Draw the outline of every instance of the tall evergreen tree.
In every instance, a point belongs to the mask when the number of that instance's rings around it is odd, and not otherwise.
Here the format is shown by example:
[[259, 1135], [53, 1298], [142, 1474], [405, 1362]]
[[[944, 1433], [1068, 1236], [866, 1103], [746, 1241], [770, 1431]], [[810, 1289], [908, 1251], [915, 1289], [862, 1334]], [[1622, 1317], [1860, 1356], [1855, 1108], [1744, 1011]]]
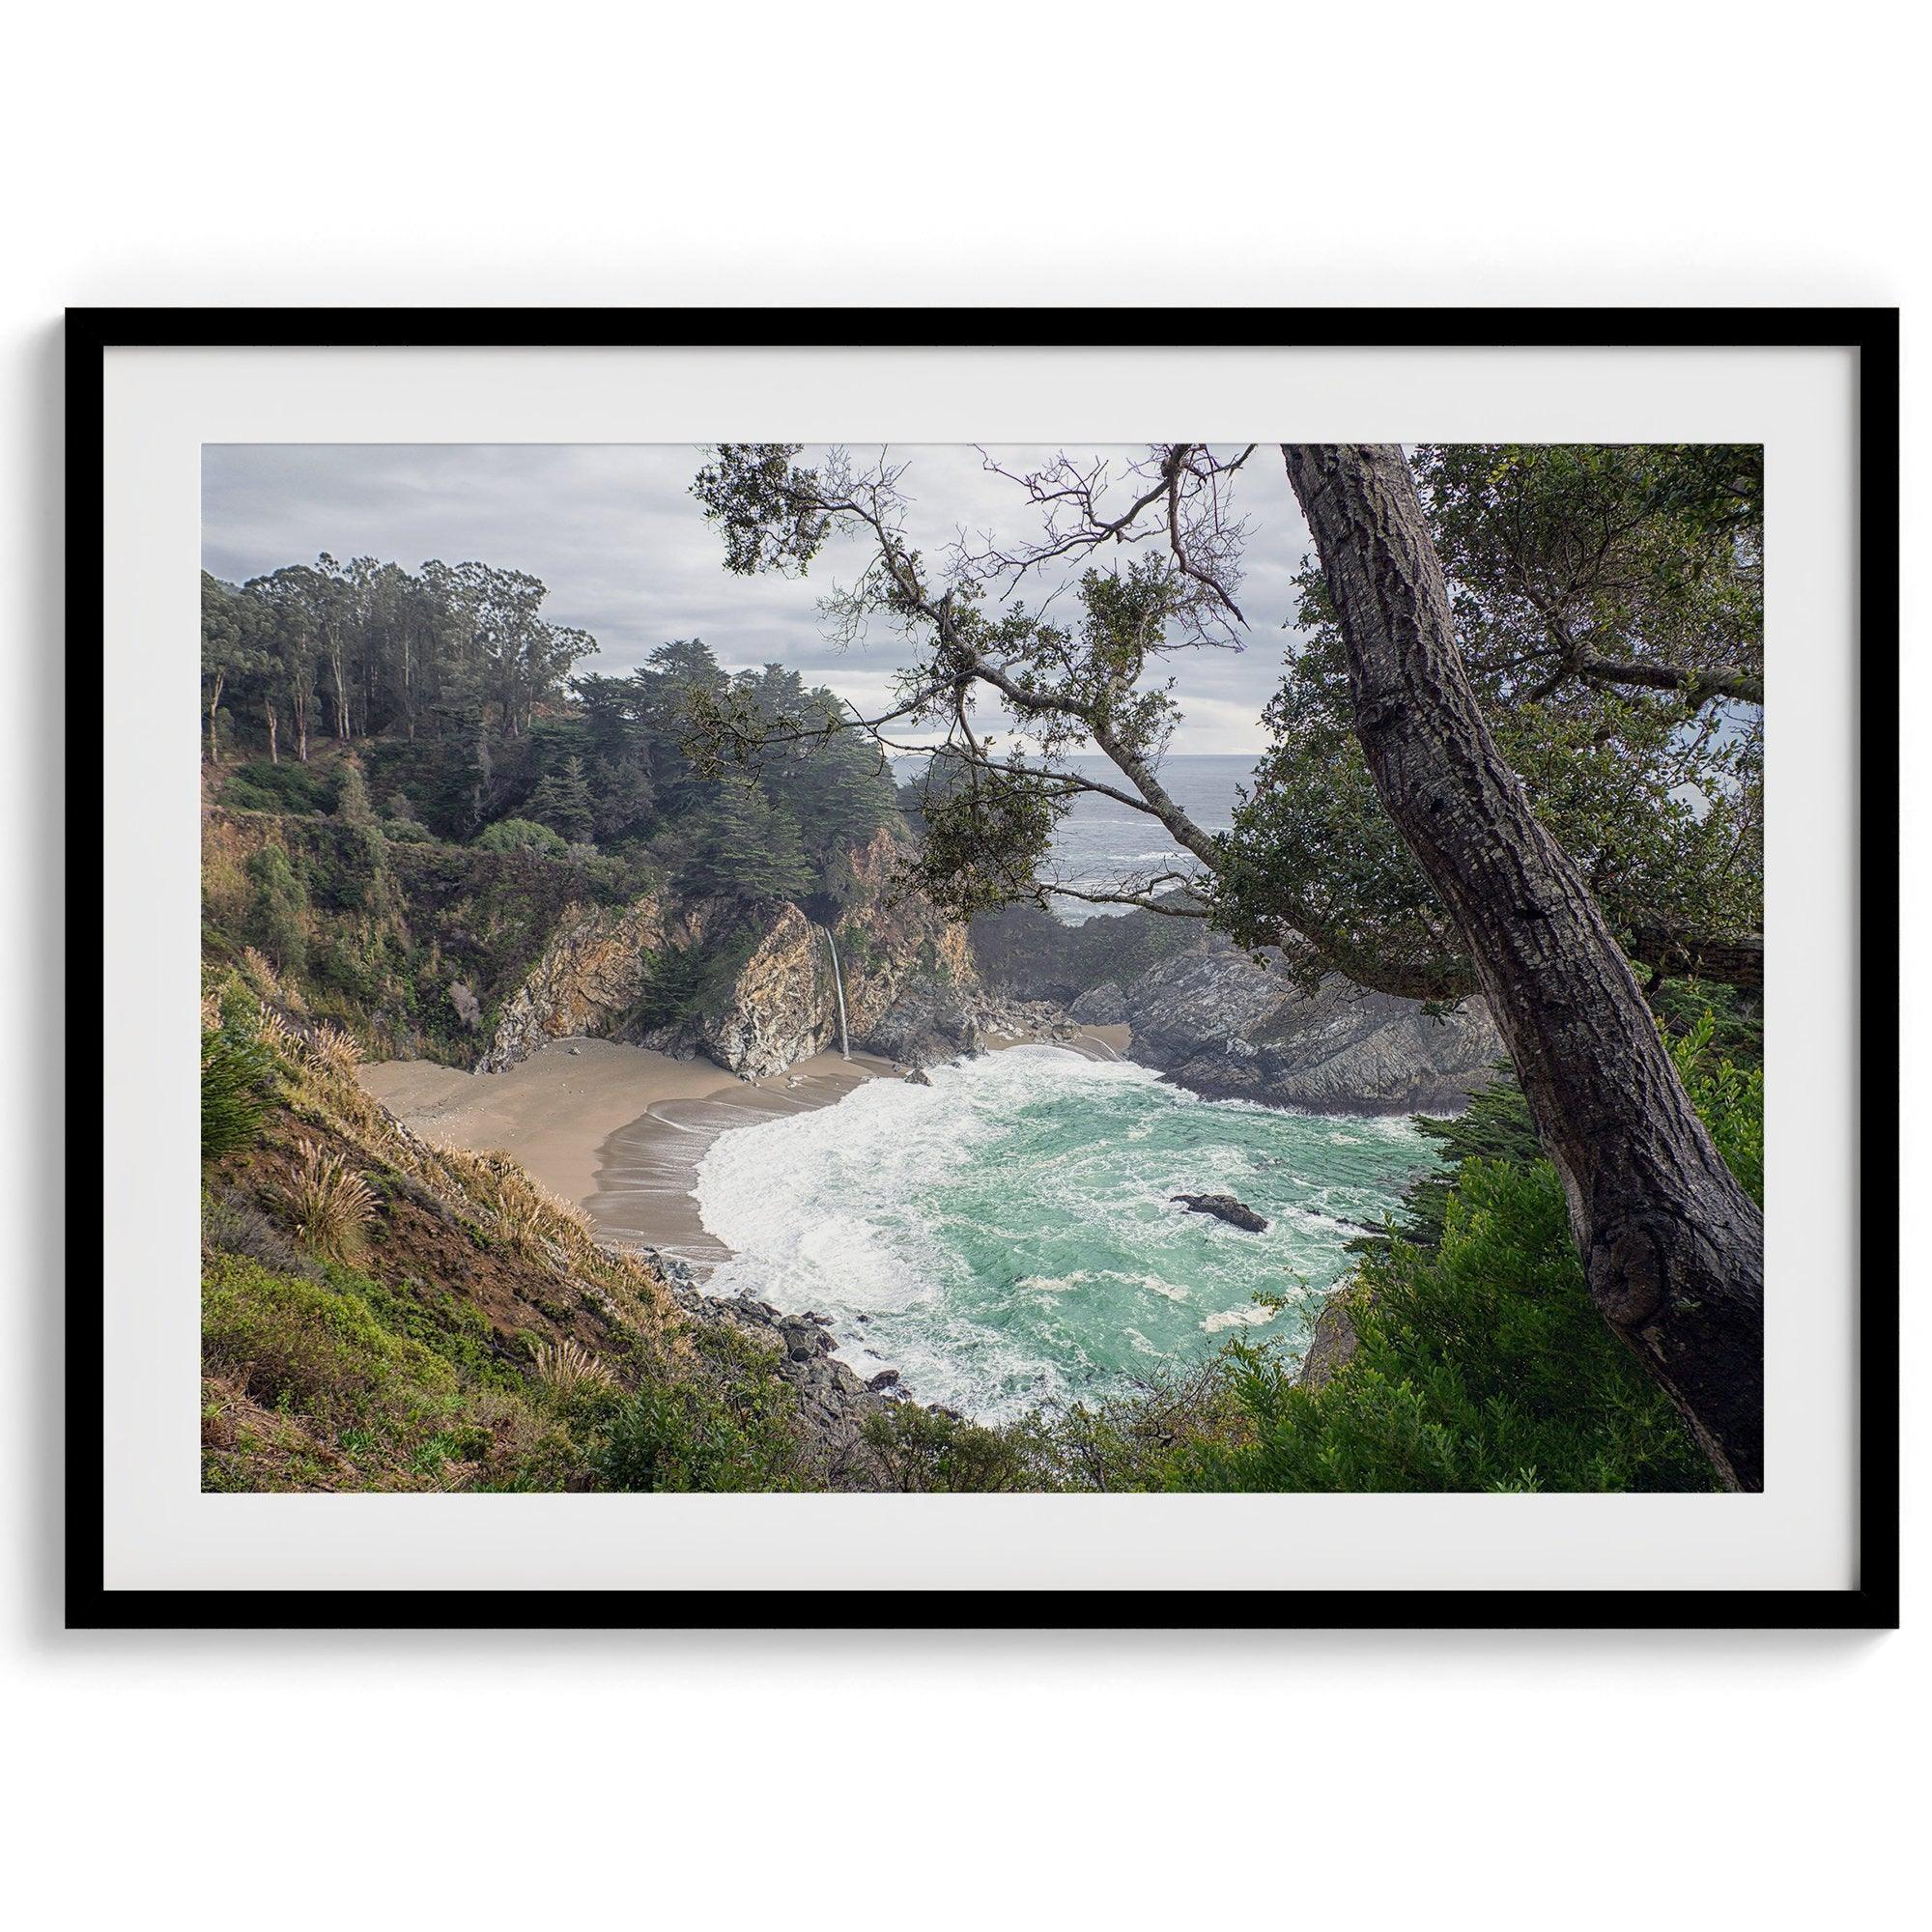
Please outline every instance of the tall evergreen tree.
[[698, 821], [695, 847], [685, 868], [683, 883], [690, 892], [749, 904], [796, 898], [811, 890], [815, 875], [805, 855], [795, 821], [788, 812], [774, 807], [753, 780], [735, 775], [721, 779]]
[[572, 754], [545, 775], [525, 806], [523, 815], [554, 830], [570, 843], [588, 842], [593, 836], [594, 820], [592, 803], [581, 759]]

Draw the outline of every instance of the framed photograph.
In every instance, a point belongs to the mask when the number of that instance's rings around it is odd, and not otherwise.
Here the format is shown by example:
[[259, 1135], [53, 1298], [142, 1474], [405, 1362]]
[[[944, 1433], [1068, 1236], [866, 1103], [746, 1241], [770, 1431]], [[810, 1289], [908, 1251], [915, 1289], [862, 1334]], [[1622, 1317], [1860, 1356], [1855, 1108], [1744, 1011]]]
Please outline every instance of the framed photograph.
[[69, 619], [74, 653], [102, 652], [101, 755], [70, 757], [73, 822], [102, 808], [100, 1202], [73, 1193], [68, 1371], [68, 1616], [73, 1626], [1844, 1626], [1897, 1621], [1897, 315], [1888, 310], [731, 311], [80, 310], [69, 314]]

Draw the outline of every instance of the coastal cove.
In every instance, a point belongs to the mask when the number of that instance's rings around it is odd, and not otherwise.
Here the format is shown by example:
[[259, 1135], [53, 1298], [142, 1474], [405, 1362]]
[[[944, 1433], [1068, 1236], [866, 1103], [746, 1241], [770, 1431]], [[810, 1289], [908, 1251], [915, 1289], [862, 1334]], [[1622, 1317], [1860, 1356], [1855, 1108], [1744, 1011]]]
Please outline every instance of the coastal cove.
[[[933, 1066], [915, 1082], [878, 1055], [820, 1053], [782, 1073], [746, 1081], [707, 1063], [596, 1039], [558, 1039], [501, 1074], [469, 1075], [425, 1063], [377, 1063], [362, 1069], [363, 1086], [433, 1145], [513, 1153], [549, 1189], [582, 1206], [601, 1239], [662, 1256], [710, 1297], [818, 1320], [834, 1356], [863, 1380], [884, 1376], [916, 1399], [995, 1421], [1048, 1404], [1110, 1399], [1154, 1375], [1183, 1373], [1238, 1332], [1301, 1350], [1324, 1295], [1350, 1266], [1348, 1243], [1396, 1207], [1404, 1187], [1432, 1162], [1428, 1147], [1405, 1119], [1309, 1114], [1198, 1096], [1124, 1058], [1126, 1028], [1095, 1025], [1058, 1042], [989, 1039], [991, 1051]], [[1185, 1210], [1172, 1197], [1190, 1188], [1235, 1192], [1269, 1220], [1259, 1236]]]
[[[541, 612], [548, 586], [506, 557], [408, 567], [370, 553], [203, 578], [203, 1487], [589, 1492], [1752, 1489], [1760, 1482], [1762, 1060], [1759, 731], [1705, 702], [1754, 703], [1758, 474], [1749, 449], [1580, 452], [1293, 445], [1290, 494], [1340, 517], [1321, 466], [1345, 466], [1408, 558], [1439, 542], [1475, 603], [1443, 610], [1438, 569], [1402, 636], [1432, 639], [1418, 711], [1365, 736], [1349, 693], [1397, 683], [1380, 616], [1334, 607], [1362, 530], [1312, 528], [1323, 564], [1275, 585], [1302, 639], [1248, 728], [1201, 692], [1233, 753], [1191, 750], [1167, 651], [1241, 639], [1223, 490], [1246, 458], [1178, 444], [1125, 459], [1151, 525], [1068, 588], [1065, 623], [1007, 588], [966, 611], [893, 532], [922, 517], [895, 457], [865, 457], [871, 522], [783, 445], [692, 450], [690, 534], [731, 578], [805, 566], [835, 526], [873, 555], [848, 615], [884, 614], [918, 661], [904, 714], [883, 719], [762, 649], [754, 613], [716, 645], [687, 635], [589, 670], [598, 639]], [[1548, 638], [1522, 618], [1520, 531], [1628, 530], [1601, 589], [1671, 661], [1530, 679]], [[995, 466], [1036, 511], [1088, 515], [1116, 459], [1062, 456], [1045, 482]], [[1662, 1229], [1686, 1293], [1618, 1298]], [[1477, 687], [1454, 688], [1456, 624], [1476, 621]], [[1560, 601], [1575, 561], [1562, 538], [1533, 567]], [[1459, 786], [1520, 759], [1519, 788]]]

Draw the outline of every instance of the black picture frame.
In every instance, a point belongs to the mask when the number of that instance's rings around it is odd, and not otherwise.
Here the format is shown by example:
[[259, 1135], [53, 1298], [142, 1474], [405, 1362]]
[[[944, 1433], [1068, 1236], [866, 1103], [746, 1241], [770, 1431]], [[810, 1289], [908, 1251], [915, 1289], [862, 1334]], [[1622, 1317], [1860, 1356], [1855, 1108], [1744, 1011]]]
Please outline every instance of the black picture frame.
[[[1378, 348], [1845, 348], [1857, 351], [1859, 954], [1858, 1151], [1858, 1583], [1853, 1589], [1268, 1591], [443, 1590], [108, 1589], [103, 1573], [102, 1236], [81, 1157], [86, 1110], [70, 1110], [66, 1394], [66, 1621], [71, 1629], [888, 1628], [1890, 1629], [1899, 1621], [1899, 317], [1888, 308], [924, 309], [72, 308], [67, 312], [67, 590], [70, 652], [75, 661], [97, 648], [103, 630], [103, 360], [112, 348], [1082, 347]], [[69, 996], [77, 1010], [105, 998], [101, 912], [71, 915]], [[102, 818], [93, 758], [69, 755], [68, 824], [76, 831]], [[101, 1074], [99, 1049], [74, 1048], [75, 1074]]]

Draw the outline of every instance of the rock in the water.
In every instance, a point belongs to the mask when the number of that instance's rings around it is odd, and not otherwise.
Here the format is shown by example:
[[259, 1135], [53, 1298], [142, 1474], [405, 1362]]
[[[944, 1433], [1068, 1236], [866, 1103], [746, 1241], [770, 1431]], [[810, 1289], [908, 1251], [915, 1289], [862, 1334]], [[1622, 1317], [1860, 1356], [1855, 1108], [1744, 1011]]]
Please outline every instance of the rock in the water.
[[914, 1067], [903, 1076], [905, 1083], [929, 1088], [932, 1084], [927, 1073], [922, 1067]]
[[1433, 1016], [1417, 1002], [1366, 991], [1333, 975], [1311, 997], [1293, 988], [1271, 948], [1258, 964], [1224, 936], [1213, 936], [1146, 971], [1123, 991], [1133, 1057], [1208, 1097], [1236, 1097], [1323, 1112], [1454, 1111], [1490, 1079], [1504, 1048], [1483, 999], [1472, 998], [1451, 1012]]
[[1182, 1195], [1172, 1196], [1171, 1201], [1182, 1205], [1188, 1209], [1215, 1216], [1240, 1229], [1254, 1233], [1265, 1232], [1269, 1225], [1268, 1220], [1232, 1195], [1221, 1194]]
[[897, 1385], [901, 1378], [899, 1370], [887, 1368], [868, 1378], [867, 1385], [869, 1390], [876, 1392]]

